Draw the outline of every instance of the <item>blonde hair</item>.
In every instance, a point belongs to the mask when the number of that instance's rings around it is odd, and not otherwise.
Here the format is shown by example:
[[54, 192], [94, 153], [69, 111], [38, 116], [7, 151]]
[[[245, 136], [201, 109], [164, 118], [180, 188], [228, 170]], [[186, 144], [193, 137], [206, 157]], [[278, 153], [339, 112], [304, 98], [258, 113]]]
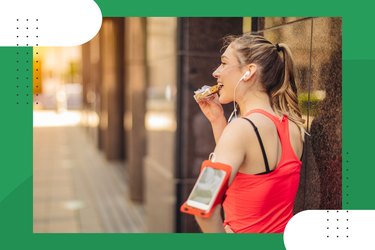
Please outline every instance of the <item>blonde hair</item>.
[[[297, 90], [295, 79], [295, 70], [293, 57], [290, 49], [286, 44], [282, 43], [275, 45], [260, 35], [245, 34], [239, 37], [229, 36], [224, 38], [224, 47], [231, 46], [236, 52], [239, 63], [243, 65], [253, 63], [257, 64], [258, 68], [258, 76], [270, 98], [273, 110], [279, 115], [285, 115], [300, 128], [302, 140], [304, 140], [305, 129], [304, 126], [304, 120], [298, 105]], [[279, 52], [283, 52], [281, 57]]]

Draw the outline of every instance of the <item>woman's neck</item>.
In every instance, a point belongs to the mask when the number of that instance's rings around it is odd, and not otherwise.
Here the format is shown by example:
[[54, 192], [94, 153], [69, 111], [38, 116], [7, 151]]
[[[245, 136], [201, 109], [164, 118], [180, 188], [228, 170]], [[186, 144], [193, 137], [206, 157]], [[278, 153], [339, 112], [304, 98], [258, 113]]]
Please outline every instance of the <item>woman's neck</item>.
[[251, 110], [256, 109], [263, 109], [270, 112], [273, 112], [269, 96], [266, 92], [262, 92], [259, 91], [255, 92], [249, 92], [242, 98], [237, 103], [240, 109], [241, 113], [241, 115], [244, 115]]

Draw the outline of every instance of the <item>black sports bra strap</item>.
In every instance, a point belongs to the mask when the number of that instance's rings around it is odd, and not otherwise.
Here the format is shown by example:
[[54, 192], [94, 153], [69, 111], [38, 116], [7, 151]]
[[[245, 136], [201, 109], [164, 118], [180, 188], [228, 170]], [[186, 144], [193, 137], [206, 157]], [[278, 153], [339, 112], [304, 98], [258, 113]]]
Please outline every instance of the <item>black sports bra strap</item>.
[[267, 157], [263, 143], [259, 133], [258, 129], [253, 122], [249, 119], [245, 117], [241, 117], [244, 119], [250, 122], [251, 126], [252, 125], [257, 136], [258, 141], [260, 145], [264, 161], [266, 170], [266, 173], [271, 172], [269, 166]]

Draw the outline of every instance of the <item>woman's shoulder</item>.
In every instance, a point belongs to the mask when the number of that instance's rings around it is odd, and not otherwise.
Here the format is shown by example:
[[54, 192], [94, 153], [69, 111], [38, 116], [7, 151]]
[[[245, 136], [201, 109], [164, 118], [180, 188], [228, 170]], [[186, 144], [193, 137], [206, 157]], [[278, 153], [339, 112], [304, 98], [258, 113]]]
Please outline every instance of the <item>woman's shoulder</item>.
[[226, 127], [223, 132], [222, 136], [225, 138], [239, 142], [244, 142], [245, 145], [250, 140], [257, 138], [256, 137], [255, 131], [252, 126], [247, 119], [248, 119], [252, 121], [255, 126], [260, 130], [264, 130], [264, 127], [269, 127], [268, 123], [269, 121], [264, 120], [264, 118], [254, 114], [247, 117], [239, 117], [235, 119], [232, 120]]
[[241, 134], [246, 127], [248, 126], [248, 122], [240, 117], [233, 119], [225, 128], [223, 133], [225, 134], [225, 133], [233, 135], [241, 135]]
[[260, 113], [252, 113], [244, 118], [249, 119], [259, 130], [266, 131], [273, 130], [275, 129], [275, 125], [274, 120], [280, 119], [277, 115], [273, 113], [267, 113], [271, 115], [272, 116], [268, 116], [264, 114]]

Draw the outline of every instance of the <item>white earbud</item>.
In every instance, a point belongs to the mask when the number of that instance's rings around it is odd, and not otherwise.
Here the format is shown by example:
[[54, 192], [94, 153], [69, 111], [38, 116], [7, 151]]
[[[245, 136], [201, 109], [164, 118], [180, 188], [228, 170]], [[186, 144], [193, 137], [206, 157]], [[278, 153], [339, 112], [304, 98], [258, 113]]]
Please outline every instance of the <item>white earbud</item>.
[[245, 79], [245, 78], [250, 76], [251, 72], [250, 71], [246, 71], [245, 73], [241, 78], [241, 80]]

